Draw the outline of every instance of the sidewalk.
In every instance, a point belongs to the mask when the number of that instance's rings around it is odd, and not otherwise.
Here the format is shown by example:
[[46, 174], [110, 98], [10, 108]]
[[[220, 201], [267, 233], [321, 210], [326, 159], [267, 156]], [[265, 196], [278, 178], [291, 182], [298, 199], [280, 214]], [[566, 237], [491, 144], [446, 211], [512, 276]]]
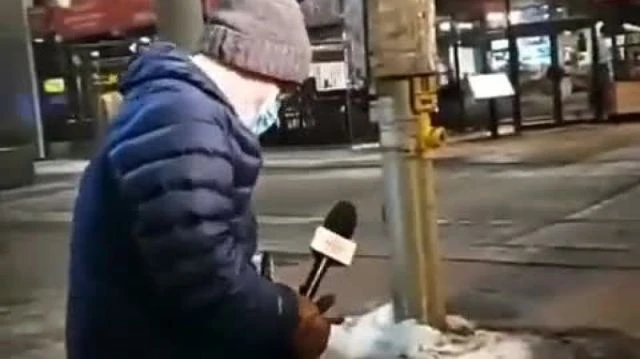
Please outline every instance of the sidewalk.
[[[507, 265], [481, 262], [445, 261], [444, 268], [449, 313], [462, 315], [478, 323], [481, 327], [503, 330], [527, 330], [546, 333], [565, 333], [575, 331], [600, 331], [621, 332], [640, 339], [640, 312], [637, 305], [640, 301], [640, 271], [590, 270], [541, 266]], [[385, 258], [358, 257], [351, 268], [331, 268], [323, 282], [321, 292], [336, 294], [338, 298], [335, 311], [340, 314], [363, 314], [390, 300], [390, 260]], [[276, 274], [277, 279], [291, 285], [299, 285], [310, 268], [312, 263], [307, 256], [292, 256], [282, 255]]]
[[[640, 142], [640, 124], [623, 124], [619, 125], [582, 125], [527, 132], [520, 136], [511, 135], [508, 128], [504, 130], [505, 136], [496, 140], [488, 138], [483, 134], [477, 133], [451, 138], [446, 146], [434, 152], [435, 161], [441, 165], [454, 164], [467, 165], [480, 164], [502, 164], [559, 165], [578, 162], [599, 154]], [[382, 154], [375, 144], [352, 148], [278, 149], [265, 149], [263, 156], [264, 170], [324, 170], [354, 168], [376, 168], [382, 166]], [[40, 176], [52, 176], [69, 175], [81, 173], [89, 162], [85, 160], [50, 160], [36, 163], [36, 173]]]
[[[479, 133], [451, 138], [446, 146], [434, 152], [435, 160], [442, 164], [452, 163], [457, 164], [562, 164], [578, 162], [598, 154], [640, 142], [640, 124], [623, 124], [619, 125], [582, 125], [526, 132], [521, 136], [509, 135], [496, 140], [490, 139]], [[300, 150], [295, 151], [265, 150], [264, 160], [265, 168], [274, 170], [364, 168], [377, 167], [381, 166], [381, 152], [374, 147], [362, 149]]]
[[[640, 271], [612, 271], [580, 270], [552, 267], [505, 266], [485, 263], [445, 262], [446, 286], [449, 300], [447, 305], [449, 314], [461, 315], [477, 323], [479, 328], [524, 335], [532, 334], [545, 340], [532, 359], [571, 359], [578, 358], [635, 359], [640, 358], [640, 313], [637, 309], [640, 302]], [[387, 302], [390, 294], [389, 261], [385, 259], [358, 258], [350, 269], [333, 268], [329, 272], [320, 291], [324, 293], [335, 293], [337, 298], [336, 314], [363, 314]], [[291, 285], [299, 285], [312, 264], [306, 259], [290, 257], [282, 259], [275, 275], [278, 279]]]

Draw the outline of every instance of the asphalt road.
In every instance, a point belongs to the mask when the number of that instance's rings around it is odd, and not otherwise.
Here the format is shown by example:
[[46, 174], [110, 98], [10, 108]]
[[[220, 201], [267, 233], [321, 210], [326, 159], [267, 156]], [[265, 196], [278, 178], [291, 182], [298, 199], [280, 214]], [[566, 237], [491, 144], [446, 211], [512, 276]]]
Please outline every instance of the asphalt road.
[[[546, 266], [589, 270], [640, 271], [639, 253], [640, 215], [636, 210], [640, 197], [640, 148], [628, 148], [577, 165], [553, 166], [520, 164], [500, 165], [449, 166], [439, 169], [440, 221], [446, 258], [452, 263], [489, 263], [514, 266]], [[0, 193], [0, 351], [1, 358], [62, 358], [64, 298], [66, 281], [69, 212], [73, 203], [75, 176], [59, 176], [40, 181], [35, 187]], [[263, 176], [255, 196], [264, 247], [299, 258], [306, 253], [312, 231], [336, 200], [351, 200], [358, 206], [360, 222], [356, 235], [360, 245], [360, 254], [385, 260], [390, 247], [381, 220], [381, 196], [383, 188], [378, 168], [324, 171], [267, 173]], [[502, 287], [511, 285], [518, 294], [511, 299], [542, 296], [558, 290], [562, 285], [570, 289], [576, 277], [557, 275], [555, 288], [547, 288], [543, 273], [528, 272], [538, 287], [519, 284], [512, 271], [500, 270], [503, 275], [484, 279]], [[596, 287], [609, 277], [589, 274], [580, 279]], [[632, 311], [628, 319], [630, 327], [640, 333], [638, 313]], [[562, 303], [563, 311], [572, 306], [568, 303]], [[369, 276], [368, 280], [375, 282], [381, 278]]]

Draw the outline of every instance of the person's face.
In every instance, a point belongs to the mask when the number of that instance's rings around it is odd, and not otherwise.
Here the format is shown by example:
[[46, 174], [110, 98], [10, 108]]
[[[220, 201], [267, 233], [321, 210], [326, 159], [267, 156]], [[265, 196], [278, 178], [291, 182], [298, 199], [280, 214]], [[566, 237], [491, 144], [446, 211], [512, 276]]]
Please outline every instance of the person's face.
[[279, 126], [280, 118], [280, 111], [282, 104], [295, 94], [297, 86], [280, 83], [273, 87], [273, 92], [267, 96], [265, 101], [261, 107], [258, 113], [255, 121], [251, 127], [252, 130], [258, 137], [274, 126]]

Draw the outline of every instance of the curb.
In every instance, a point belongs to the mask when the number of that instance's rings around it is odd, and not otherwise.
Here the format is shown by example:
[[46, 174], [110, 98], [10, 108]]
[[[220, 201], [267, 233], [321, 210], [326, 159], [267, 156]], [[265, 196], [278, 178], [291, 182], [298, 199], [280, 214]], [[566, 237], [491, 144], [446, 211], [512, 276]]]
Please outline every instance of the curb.
[[382, 159], [375, 159], [373, 160], [365, 160], [361, 161], [357, 160], [335, 161], [311, 161], [307, 162], [291, 161], [265, 161], [263, 167], [264, 170], [320, 170], [346, 169], [371, 168], [380, 168], [382, 165]]
[[[306, 161], [300, 160], [265, 160], [263, 163], [263, 171], [269, 172], [288, 171], [322, 171], [356, 169], [381, 169], [384, 163], [381, 155], [376, 158], [370, 157], [363, 159], [329, 160], [319, 160], [315, 159]], [[563, 165], [571, 163], [573, 161], [547, 161], [525, 160], [502, 160], [498, 161], [494, 160], [460, 156], [454, 156], [450, 157], [435, 158], [434, 162], [439, 166], [504, 166], [527, 165], [538, 167], [543, 166]], [[61, 161], [56, 164], [48, 163], [36, 162], [35, 169], [36, 174], [40, 179], [49, 178], [53, 181], [67, 178], [71, 179], [82, 173], [86, 165], [86, 161]]]
[[[318, 170], [366, 169], [373, 169], [382, 168], [383, 164], [382, 158], [359, 161], [355, 160], [339, 161], [317, 161], [317, 163], [304, 163], [297, 161], [277, 161], [280, 163], [269, 163], [269, 161], [264, 162], [263, 170], [268, 171], [292, 171], [307, 170], [311, 171]], [[443, 157], [434, 159], [434, 163], [439, 166], [451, 167], [458, 166], [519, 166], [526, 165], [534, 167], [562, 165], [572, 163], [567, 161], [560, 161], [548, 162], [540, 161], [518, 160], [496, 161], [477, 159], [465, 157]]]

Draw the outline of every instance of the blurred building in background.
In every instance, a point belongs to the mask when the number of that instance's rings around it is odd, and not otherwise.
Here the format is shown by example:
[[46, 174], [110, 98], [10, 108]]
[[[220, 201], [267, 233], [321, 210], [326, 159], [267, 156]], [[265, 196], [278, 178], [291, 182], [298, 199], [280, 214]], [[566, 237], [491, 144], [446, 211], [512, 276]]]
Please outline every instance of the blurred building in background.
[[296, 146], [326, 144], [355, 144], [375, 141], [377, 137], [376, 125], [368, 120], [369, 98], [368, 63], [366, 53], [366, 2], [362, 0], [315, 0], [303, 2], [303, 10], [313, 48], [313, 61], [309, 80], [302, 89], [301, 94], [283, 108], [281, 126], [273, 129], [263, 137], [264, 145], [291, 145]]
[[119, 76], [126, 67], [131, 51], [132, 45], [141, 38], [154, 36], [155, 15], [152, 0], [94, 0], [66, 1], [44, 1], [36, 4], [30, 11], [30, 21], [35, 59], [35, 68], [38, 76], [41, 111], [46, 142], [81, 141], [92, 140], [95, 133], [98, 97], [101, 93], [116, 89]]
[[[466, 78], [480, 73], [507, 72], [515, 85], [517, 97], [498, 101], [496, 115], [502, 123], [516, 122], [523, 125], [558, 124], [574, 121], [602, 120], [617, 114], [639, 114], [640, 109], [635, 102], [640, 86], [640, 5], [632, 1], [594, 0], [440, 0], [438, 4], [438, 38], [441, 74], [440, 111], [436, 119], [439, 124], [458, 131], [487, 127], [490, 113], [486, 103], [474, 101], [467, 88]], [[41, 123], [43, 143], [94, 140], [98, 94], [116, 88], [119, 75], [125, 68], [134, 43], [155, 37], [155, 17], [152, 0], [58, 0], [54, 1], [34, 1], [27, 11], [35, 69], [34, 88], [37, 96], [29, 96], [30, 102], [38, 98], [34, 113], [17, 122], [29, 124], [29, 133], [36, 133], [34, 123]], [[376, 141], [376, 125], [369, 120], [368, 103], [370, 92], [367, 55], [367, 0], [306, 0], [303, 8], [314, 48], [314, 61], [309, 81], [282, 111], [282, 126], [265, 134], [264, 145], [290, 146], [365, 143]], [[204, 0], [205, 15], [215, 10], [216, 0]]]
[[[101, 92], [113, 90], [117, 85], [118, 76], [126, 66], [132, 44], [144, 38], [152, 38], [155, 34], [155, 17], [152, 0], [77, 0], [60, 2], [52, 1], [39, 2], [29, 10], [44, 127], [46, 142], [75, 141], [91, 141], [95, 133], [96, 99]], [[375, 140], [376, 126], [368, 121], [368, 112], [364, 12], [363, 0], [320, 0], [303, 5], [314, 47], [313, 86], [304, 86], [305, 91], [282, 110], [283, 126], [265, 135], [263, 139], [265, 145], [310, 145], [367, 142]], [[216, 8], [216, 0], [203, 0], [205, 16]]]
[[440, 56], [452, 75], [450, 85], [445, 87], [440, 116], [446, 126], [456, 128], [485, 127], [488, 119], [487, 103], [475, 103], [466, 89], [466, 78], [481, 73], [505, 72], [509, 74], [517, 92], [515, 98], [498, 101], [497, 115], [503, 123], [514, 122], [523, 125], [549, 125], [585, 121], [602, 121], [623, 116], [640, 114], [640, 107], [631, 104], [640, 87], [632, 70], [638, 66], [632, 55], [638, 46], [640, 2], [632, 0], [446, 0], [438, 3]]

